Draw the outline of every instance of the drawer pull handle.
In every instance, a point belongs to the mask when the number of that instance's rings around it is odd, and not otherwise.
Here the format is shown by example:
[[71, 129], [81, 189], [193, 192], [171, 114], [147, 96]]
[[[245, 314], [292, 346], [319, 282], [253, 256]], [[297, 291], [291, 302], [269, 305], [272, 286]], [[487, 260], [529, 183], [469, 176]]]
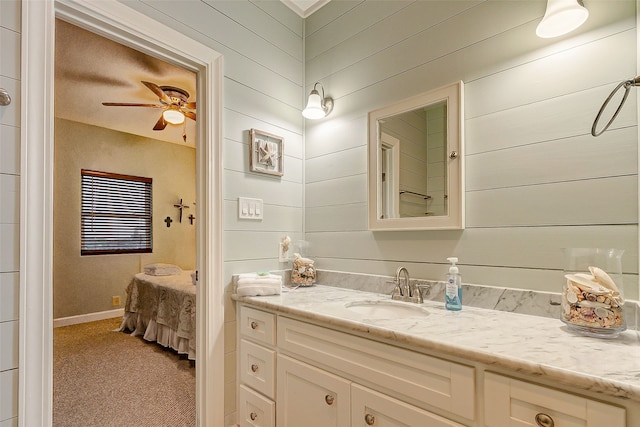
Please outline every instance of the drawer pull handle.
[[256, 330], [258, 327], [258, 323], [254, 321], [253, 320], [250, 324], [251, 329]]
[[258, 416], [257, 413], [253, 412], [251, 412], [249, 416], [252, 421], [255, 421], [256, 420]]
[[333, 404], [335, 400], [334, 396], [328, 395], [325, 396], [325, 401], [327, 405], [331, 405]]
[[371, 414], [365, 414], [365, 416], [364, 418], [367, 425], [373, 425], [375, 422], [375, 416], [374, 416]]
[[251, 367], [251, 371], [254, 372], [254, 373], [258, 371], [258, 365], [256, 364], [252, 364]]
[[535, 420], [537, 424], [537, 426], [542, 427], [554, 427], [554, 423], [553, 418], [548, 415], [543, 413], [539, 413], [535, 416]]

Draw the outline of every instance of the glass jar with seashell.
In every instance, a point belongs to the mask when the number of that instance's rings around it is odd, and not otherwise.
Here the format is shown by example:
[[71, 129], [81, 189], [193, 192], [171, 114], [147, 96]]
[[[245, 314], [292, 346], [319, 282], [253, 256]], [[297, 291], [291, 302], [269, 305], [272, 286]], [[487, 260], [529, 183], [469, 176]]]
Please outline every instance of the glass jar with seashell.
[[297, 253], [295, 253], [293, 258], [291, 274], [291, 280], [293, 285], [305, 287], [315, 285], [316, 277], [316, 271], [313, 260], [304, 257]]
[[624, 251], [620, 249], [602, 248], [567, 248], [563, 250], [565, 255], [564, 282], [562, 290], [562, 304], [561, 319], [569, 329], [580, 334], [597, 337], [614, 337], [627, 328], [624, 318], [624, 298], [623, 294], [621, 258]]

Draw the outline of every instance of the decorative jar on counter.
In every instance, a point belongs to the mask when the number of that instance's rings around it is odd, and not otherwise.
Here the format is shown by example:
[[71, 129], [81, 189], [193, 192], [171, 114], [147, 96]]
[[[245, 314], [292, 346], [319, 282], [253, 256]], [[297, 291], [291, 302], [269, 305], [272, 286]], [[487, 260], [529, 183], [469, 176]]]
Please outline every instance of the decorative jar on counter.
[[299, 253], [295, 253], [292, 265], [291, 278], [292, 284], [300, 286], [311, 286], [315, 283], [316, 277], [316, 270], [314, 266], [314, 261], [308, 258], [304, 258]]
[[624, 302], [622, 276], [621, 258], [624, 251], [619, 249], [595, 248], [567, 248], [563, 250], [565, 255], [564, 282], [562, 292], [562, 308], [561, 319], [571, 330], [584, 335], [599, 337], [614, 337], [627, 328], [624, 318]]

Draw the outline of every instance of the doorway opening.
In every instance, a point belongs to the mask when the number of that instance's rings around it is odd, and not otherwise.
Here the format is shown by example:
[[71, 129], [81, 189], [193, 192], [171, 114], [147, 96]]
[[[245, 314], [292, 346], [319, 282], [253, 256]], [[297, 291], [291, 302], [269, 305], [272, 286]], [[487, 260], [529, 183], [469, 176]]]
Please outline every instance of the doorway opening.
[[[195, 289], [190, 276], [196, 269], [196, 236], [199, 226], [193, 213], [196, 206], [196, 74], [56, 18], [55, 57], [54, 221], [53, 252], [54, 381], [53, 426], [86, 425], [86, 418], [107, 426], [136, 421], [146, 425], [159, 425], [170, 419], [180, 425], [195, 426]], [[166, 112], [184, 114], [182, 123], [168, 123], [164, 118]], [[159, 393], [152, 398], [157, 389], [180, 391], [180, 393]], [[168, 266], [159, 271], [151, 270], [158, 263]], [[185, 95], [175, 101], [177, 88]], [[113, 335], [117, 329], [126, 337]]]

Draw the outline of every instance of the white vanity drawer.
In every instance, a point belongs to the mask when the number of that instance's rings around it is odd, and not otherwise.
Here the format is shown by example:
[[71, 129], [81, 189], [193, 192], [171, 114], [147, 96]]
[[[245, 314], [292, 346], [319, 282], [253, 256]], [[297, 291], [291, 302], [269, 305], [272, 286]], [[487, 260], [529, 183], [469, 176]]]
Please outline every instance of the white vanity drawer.
[[275, 403], [241, 384], [239, 390], [239, 411], [238, 418], [240, 427], [275, 427]]
[[583, 397], [514, 379], [493, 373], [485, 373], [484, 377], [485, 413], [485, 422], [488, 427], [519, 426], [542, 426], [565, 427], [581, 426], [590, 427], [626, 427], [626, 413], [625, 409]]
[[275, 314], [270, 313], [258, 310], [242, 305], [240, 309], [240, 333], [245, 336], [250, 338], [256, 341], [270, 345], [275, 345]]
[[474, 368], [433, 357], [420, 353], [335, 331], [282, 317], [278, 317], [278, 347], [338, 372], [338, 374], [372, 387], [391, 391], [395, 395], [404, 395], [410, 400], [416, 400], [471, 420], [475, 420], [475, 372]]
[[464, 427], [462, 425], [383, 394], [354, 383], [351, 387], [351, 399], [352, 403], [351, 418], [351, 426], [384, 425], [390, 427], [413, 426], [444, 427]]
[[243, 339], [240, 341], [240, 379], [242, 383], [251, 387], [255, 390], [271, 398], [275, 398], [275, 368], [276, 352]]

